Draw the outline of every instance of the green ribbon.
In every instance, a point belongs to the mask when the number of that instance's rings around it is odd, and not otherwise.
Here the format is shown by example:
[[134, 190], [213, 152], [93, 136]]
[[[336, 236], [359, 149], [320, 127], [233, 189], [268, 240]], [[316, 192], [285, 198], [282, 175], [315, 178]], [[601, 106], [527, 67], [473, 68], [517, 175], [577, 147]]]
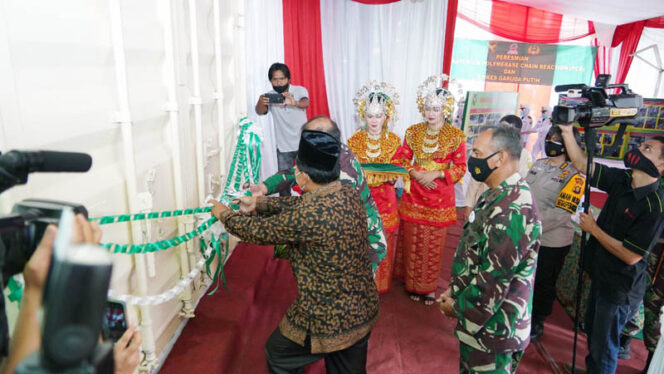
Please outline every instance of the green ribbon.
[[190, 215], [194, 214], [209, 213], [212, 209], [212, 207], [199, 207], [195, 208], [169, 211], [143, 213], [138, 213], [132, 215], [128, 214], [113, 216], [106, 216], [91, 218], [88, 221], [99, 221], [98, 224], [101, 225], [134, 221], [167, 218]]
[[233, 197], [236, 196], [237, 192], [242, 191], [242, 180], [247, 181], [257, 184], [260, 178], [261, 156], [260, 145], [261, 141], [259, 135], [251, 129], [253, 124], [247, 117], [243, 117], [240, 121], [240, 131], [232, 160], [230, 165], [229, 174], [225, 184], [221, 202], [228, 204]]
[[[237, 209], [231, 201], [236, 195], [235, 191], [240, 191], [242, 179], [257, 184], [260, 178], [261, 156], [260, 146], [261, 140], [257, 133], [250, 130], [252, 123], [246, 116], [240, 119], [240, 132], [232, 160], [227, 181], [220, 202]], [[196, 228], [184, 234], [168, 239], [141, 244], [132, 244], [100, 243], [101, 246], [114, 253], [137, 254], [149, 253], [166, 250], [199, 237], [217, 221], [216, 217], [212, 217]], [[229, 238], [227, 233], [222, 233], [219, 240], [211, 234], [211, 243], [213, 250], [213, 254], [206, 258], [206, 273], [216, 284], [215, 288], [207, 295], [213, 295], [218, 289], [220, 280], [227, 291], [226, 279], [223, 268], [229, 254]], [[179, 210], [107, 216], [90, 218], [89, 221], [98, 221], [99, 225], [184, 216], [211, 212], [212, 207], [198, 207]], [[7, 286], [10, 292], [8, 296], [10, 301], [20, 303], [23, 291], [23, 285], [12, 277], [8, 282]], [[208, 245], [201, 237], [200, 246], [203, 256]], [[213, 274], [209, 267], [218, 258], [218, 265]], [[222, 255], [221, 244], [222, 239], [224, 243], [224, 249]], [[250, 195], [250, 191], [246, 191], [244, 195]]]
[[[221, 281], [223, 286], [227, 292], [230, 292], [227, 286], [224, 270], [224, 265], [227, 259], [229, 252], [229, 237], [227, 233], [222, 233], [219, 240], [212, 235], [210, 244], [206, 243], [204, 239], [200, 238], [200, 246], [202, 255], [206, 258], [206, 273], [209, 278], [211, 278], [213, 283], [216, 283], [215, 288], [206, 295], [210, 296], [216, 293], [219, 287], [219, 281]], [[211, 266], [216, 258], [218, 261], [217, 267], [212, 273]], [[212, 252], [209, 257], [205, 257], [206, 248], [212, 247]], [[221, 242], [224, 241], [224, 251], [221, 250]]]
[[189, 241], [200, 235], [208, 229], [213, 224], [217, 222], [217, 218], [212, 217], [193, 230], [184, 234], [168, 239], [140, 244], [126, 244], [122, 245], [114, 243], [102, 243], [99, 245], [114, 253], [136, 254], [156, 252], [168, 249]]
[[283, 244], [279, 244], [274, 246], [273, 254], [273, 258], [285, 259], [289, 259], [289, 255], [288, 251], [287, 246]]
[[[238, 208], [232, 201], [241, 189], [243, 180], [257, 184], [260, 178], [261, 156], [260, 145], [261, 141], [260, 137], [256, 132], [251, 130], [253, 123], [246, 117], [242, 117], [239, 124], [240, 132], [231, 163], [228, 176], [220, 202], [234, 209]], [[160, 241], [134, 245], [110, 243], [99, 244], [114, 253], [139, 254], [166, 250], [191, 240], [205, 232], [217, 219], [212, 217], [195, 229], [182, 235]], [[90, 221], [97, 221], [100, 225], [152, 219], [168, 218], [210, 212], [213, 207], [199, 207], [194, 208], [170, 211], [118, 215], [114, 216], [106, 216], [91, 218]], [[244, 195], [250, 195], [250, 191], [245, 191]]]
[[10, 277], [7, 285], [9, 292], [8, 299], [12, 302], [17, 302], [20, 308], [20, 305], [23, 293], [23, 285], [14, 278], [16, 277]]

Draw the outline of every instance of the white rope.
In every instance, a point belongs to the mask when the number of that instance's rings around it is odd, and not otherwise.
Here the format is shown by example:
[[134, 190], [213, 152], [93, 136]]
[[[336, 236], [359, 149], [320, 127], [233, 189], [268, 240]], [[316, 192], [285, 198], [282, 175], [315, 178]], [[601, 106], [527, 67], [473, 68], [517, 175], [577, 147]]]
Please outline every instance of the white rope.
[[207, 249], [203, 257], [197, 263], [194, 269], [193, 269], [182, 279], [178, 282], [170, 289], [157, 295], [149, 296], [136, 296], [128, 294], [119, 294], [109, 288], [108, 297], [114, 299], [124, 302], [129, 305], [157, 305], [162, 304], [176, 297], [187, 287], [192, 283], [194, 278], [202, 272], [207, 258], [211, 255], [213, 249], [211, 245]]

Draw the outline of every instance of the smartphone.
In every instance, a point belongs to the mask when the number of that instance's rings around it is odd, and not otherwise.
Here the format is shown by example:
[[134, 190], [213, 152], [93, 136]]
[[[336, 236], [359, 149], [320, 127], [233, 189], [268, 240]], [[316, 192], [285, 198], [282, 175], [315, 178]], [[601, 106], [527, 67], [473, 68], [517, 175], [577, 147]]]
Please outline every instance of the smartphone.
[[282, 94], [276, 93], [265, 93], [264, 96], [268, 98], [270, 104], [279, 104], [284, 103], [285, 99], [285, 98]]
[[126, 306], [124, 302], [116, 300], [108, 300], [107, 303], [104, 314], [102, 329], [102, 336], [104, 340], [110, 340], [117, 342], [127, 329], [128, 326], [126, 310]]

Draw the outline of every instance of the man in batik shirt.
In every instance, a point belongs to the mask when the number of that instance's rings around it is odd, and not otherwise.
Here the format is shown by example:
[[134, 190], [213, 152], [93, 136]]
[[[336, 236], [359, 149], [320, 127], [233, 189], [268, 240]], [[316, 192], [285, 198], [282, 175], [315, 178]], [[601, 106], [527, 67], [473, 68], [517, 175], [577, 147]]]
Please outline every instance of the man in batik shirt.
[[[217, 202], [211, 201], [214, 205], [211, 213], [223, 223], [228, 232], [249, 243], [262, 244], [285, 244], [297, 288], [297, 296], [266, 344], [265, 351], [269, 372], [273, 374], [304, 373], [303, 367], [324, 358], [327, 374], [366, 373], [367, 352], [369, 336], [378, 319], [378, 296], [368, 256], [368, 238], [365, 211], [362, 200], [353, 187], [339, 182], [339, 141], [325, 132], [303, 130], [296, 160], [296, 179], [303, 192], [303, 196], [277, 198], [246, 196], [241, 198], [239, 204], [241, 212], [236, 212]], [[311, 121], [332, 121], [325, 116]]]
[[[347, 145], [341, 143], [339, 162], [341, 170], [340, 177], [342, 184], [348, 184], [355, 188], [362, 198], [366, 209], [370, 248], [369, 257], [372, 267], [374, 274], [377, 267], [386, 255], [387, 243], [382, 221], [377, 207], [371, 195], [368, 185], [362, 172], [360, 163]], [[294, 168], [280, 171], [276, 174], [265, 179], [261, 184], [251, 187], [253, 196], [270, 195], [291, 188], [295, 183]], [[319, 117], [314, 117], [303, 126], [303, 130], [311, 130], [325, 132], [340, 140], [340, 132], [337, 125], [334, 121], [312, 121]]]
[[528, 185], [517, 172], [521, 150], [520, 135], [517, 129], [501, 125], [494, 127], [489, 127], [480, 134], [474, 143], [468, 167], [472, 177], [487, 184], [490, 189], [484, 192], [467, 219], [453, 262], [449, 287], [441, 297], [441, 311], [449, 317], [459, 319], [454, 333], [460, 343], [460, 373], [514, 373], [522, 354], [529, 342], [534, 278], [541, 231], [541, 226]]

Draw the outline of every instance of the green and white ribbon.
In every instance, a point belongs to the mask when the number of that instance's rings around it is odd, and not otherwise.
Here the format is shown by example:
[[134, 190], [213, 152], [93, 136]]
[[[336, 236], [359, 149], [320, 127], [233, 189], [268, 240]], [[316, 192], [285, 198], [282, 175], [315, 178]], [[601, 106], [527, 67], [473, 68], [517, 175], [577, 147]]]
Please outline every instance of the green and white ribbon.
[[[232, 200], [243, 194], [242, 185], [247, 182], [257, 184], [260, 179], [260, 171], [262, 159], [261, 154], [261, 130], [246, 117], [242, 117], [239, 124], [239, 133], [225, 186], [219, 202], [232, 206]], [[143, 253], [148, 253], [166, 250], [191, 240], [200, 235], [216, 222], [216, 218], [212, 217], [191, 231], [173, 238], [148, 243], [131, 245], [127, 244], [104, 243], [100, 245], [114, 253], [138, 254]], [[90, 221], [98, 221], [100, 225], [134, 221], [175, 217], [187, 215], [208, 213], [212, 210], [210, 206], [179, 210], [119, 215], [91, 218]], [[250, 193], [246, 190], [245, 194]]]
[[93, 222], [97, 220], [99, 225], [118, 223], [133, 221], [156, 219], [168, 218], [189, 215], [194, 214], [209, 213], [213, 207], [198, 207], [198, 208], [169, 211], [156, 212], [131, 214], [112, 216], [107, 216], [97, 217], [88, 219]]
[[[170, 289], [158, 295], [141, 297], [137, 296], [116, 294], [113, 290], [109, 290], [109, 296], [132, 305], [158, 305], [173, 299], [183, 291], [204, 268], [206, 273], [217, 286], [207, 294], [212, 295], [218, 290], [220, 280], [226, 288], [226, 280], [223, 268], [229, 254], [229, 238], [227, 233], [221, 233], [218, 239], [211, 233], [209, 244], [202, 238], [202, 234], [208, 230], [218, 219], [211, 217], [193, 230], [182, 235], [169, 239], [142, 244], [124, 245], [109, 243], [101, 245], [114, 253], [139, 254], [166, 250], [200, 236], [200, 249], [203, 256], [186, 276]], [[249, 182], [256, 184], [260, 181], [261, 155], [261, 130], [244, 116], [240, 121], [238, 140], [235, 147], [225, 186], [219, 202], [232, 206], [232, 200], [242, 194], [243, 183]], [[90, 220], [105, 224], [175, 217], [187, 215], [209, 213], [212, 207], [200, 207], [191, 209], [112, 216], [99, 217]], [[216, 258], [218, 262], [217, 268], [212, 272], [211, 267]], [[225, 247], [222, 251], [222, 242]]]
[[[227, 233], [222, 233], [219, 240], [212, 235], [211, 236], [211, 240], [209, 246], [202, 237], [201, 240], [200, 247], [204, 257], [206, 257], [206, 264], [205, 264], [207, 276], [212, 279], [212, 283], [217, 283], [214, 289], [207, 294], [210, 295], [214, 294], [218, 289], [220, 280], [227, 291], [229, 291], [226, 284], [226, 280], [224, 270], [224, 266], [229, 254], [229, 238]], [[219, 265], [213, 275], [210, 270], [210, 266], [216, 257]], [[204, 255], [211, 249], [213, 253], [212, 255]], [[222, 240], [224, 244], [224, 248], [222, 252], [221, 245]], [[203, 248], [207, 248], [204, 252]]]
[[238, 139], [230, 165], [229, 171], [220, 202], [235, 208], [232, 203], [233, 198], [243, 195], [248, 195], [250, 191], [242, 191], [242, 185], [247, 182], [257, 184], [260, 179], [260, 171], [262, 159], [260, 147], [262, 134], [260, 128], [253, 124], [246, 116], [240, 119]]
[[160, 251], [168, 249], [189, 241], [200, 235], [210, 228], [217, 221], [216, 217], [212, 217], [193, 230], [181, 235], [168, 239], [140, 244], [127, 244], [103, 243], [99, 244], [113, 253], [138, 254], [148, 253]]
[[18, 274], [9, 278], [8, 282], [7, 287], [9, 291], [8, 298], [11, 302], [16, 302], [20, 306], [21, 298], [22, 300], [24, 282], [22, 274]]
[[[117, 299], [132, 305], [158, 305], [170, 300], [180, 294], [204, 268], [206, 273], [216, 284], [215, 288], [207, 295], [217, 292], [220, 280], [225, 286], [225, 275], [223, 271], [223, 267], [229, 255], [229, 239], [227, 233], [221, 233], [218, 239], [212, 233], [209, 245], [201, 238], [201, 252], [203, 256], [186, 276], [170, 289], [158, 295], [142, 297], [138, 296], [118, 294], [112, 290], [108, 290], [109, 297]], [[247, 182], [257, 184], [260, 179], [261, 157], [261, 130], [246, 117], [240, 119], [238, 140], [234, 152], [229, 172], [220, 202], [230, 205], [231, 200], [239, 196], [243, 184]], [[169, 249], [201, 236], [217, 221], [216, 217], [211, 217], [187, 233], [168, 239], [140, 244], [130, 244], [101, 243], [100, 245], [114, 253], [137, 254], [150, 253]], [[146, 220], [168, 218], [190, 215], [210, 213], [212, 207], [198, 207], [179, 210], [96, 217], [88, 219], [101, 225]], [[20, 302], [24, 286], [14, 278], [10, 278], [8, 285], [10, 292], [9, 297], [11, 301]], [[218, 261], [218, 268], [213, 272], [210, 268], [216, 257]], [[222, 241], [224, 246], [221, 250]]]

